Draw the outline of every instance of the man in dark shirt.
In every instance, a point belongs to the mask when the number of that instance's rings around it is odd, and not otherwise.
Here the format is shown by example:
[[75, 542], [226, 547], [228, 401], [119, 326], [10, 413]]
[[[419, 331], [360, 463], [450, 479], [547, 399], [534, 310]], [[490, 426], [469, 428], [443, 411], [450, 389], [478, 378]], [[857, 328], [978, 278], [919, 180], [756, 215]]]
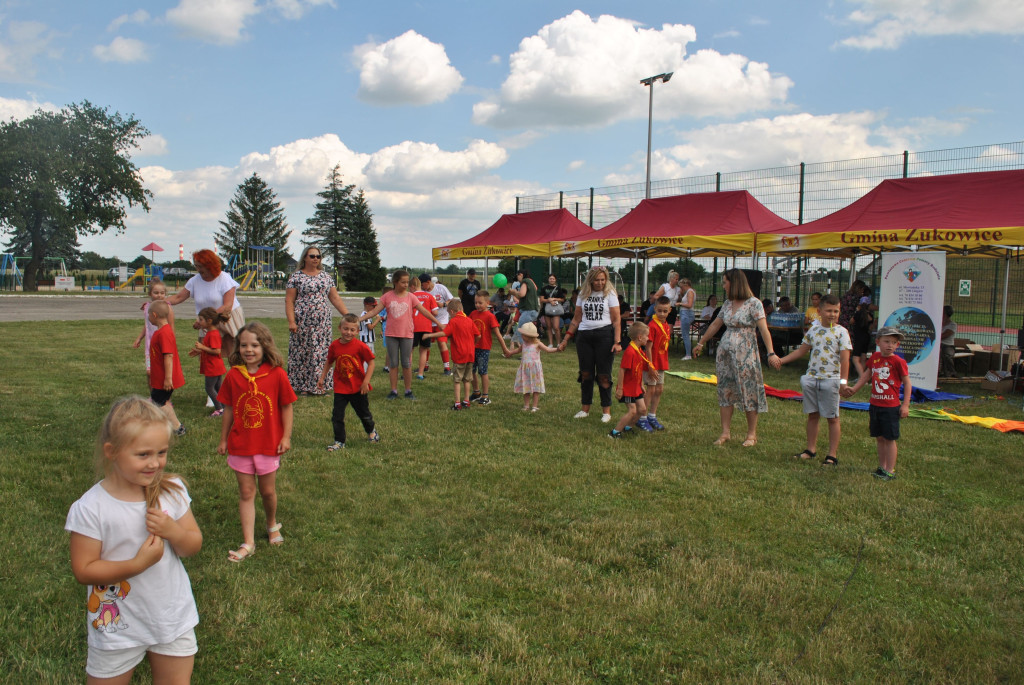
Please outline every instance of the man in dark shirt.
[[458, 294], [462, 303], [465, 312], [471, 312], [475, 310], [475, 297], [477, 293], [481, 288], [480, 282], [476, 280], [476, 273], [475, 269], [471, 268], [467, 271], [467, 277], [460, 282], [458, 286]]

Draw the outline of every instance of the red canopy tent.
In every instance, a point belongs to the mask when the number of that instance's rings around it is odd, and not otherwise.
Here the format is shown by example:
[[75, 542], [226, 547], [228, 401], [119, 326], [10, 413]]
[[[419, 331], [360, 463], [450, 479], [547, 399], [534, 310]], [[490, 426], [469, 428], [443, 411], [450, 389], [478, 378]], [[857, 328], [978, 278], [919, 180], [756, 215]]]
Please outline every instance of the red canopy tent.
[[451, 260], [468, 258], [511, 257], [552, 257], [552, 245], [571, 237], [593, 231], [585, 224], [572, 215], [567, 209], [537, 211], [520, 214], [504, 214], [491, 226], [479, 234], [462, 242], [432, 249], [432, 260]]
[[885, 250], [928, 249], [973, 256], [1005, 256], [1008, 249], [1024, 246], [1024, 169], [885, 180], [864, 196], [846, 207], [822, 218], [797, 227], [777, 229], [759, 239], [758, 250], [773, 253], [804, 253], [828, 250], [833, 254], [851, 254]]
[[553, 255], [599, 253], [611, 256], [626, 255], [633, 256], [664, 257], [685, 254], [695, 256], [730, 256], [758, 251], [757, 234], [767, 231], [793, 228], [794, 224], [778, 216], [766, 208], [746, 190], [698, 193], [644, 200], [622, 218], [595, 232], [584, 232], [554, 246]]

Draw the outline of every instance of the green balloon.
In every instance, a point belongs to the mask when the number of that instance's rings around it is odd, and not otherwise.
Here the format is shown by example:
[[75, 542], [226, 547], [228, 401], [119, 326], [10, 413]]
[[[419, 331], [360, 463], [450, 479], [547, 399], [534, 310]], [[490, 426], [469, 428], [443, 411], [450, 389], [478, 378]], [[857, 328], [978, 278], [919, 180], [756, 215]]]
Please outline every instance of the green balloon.
[[505, 275], [500, 273], [494, 274], [493, 280], [494, 286], [498, 288], [504, 288], [507, 284], [507, 279]]

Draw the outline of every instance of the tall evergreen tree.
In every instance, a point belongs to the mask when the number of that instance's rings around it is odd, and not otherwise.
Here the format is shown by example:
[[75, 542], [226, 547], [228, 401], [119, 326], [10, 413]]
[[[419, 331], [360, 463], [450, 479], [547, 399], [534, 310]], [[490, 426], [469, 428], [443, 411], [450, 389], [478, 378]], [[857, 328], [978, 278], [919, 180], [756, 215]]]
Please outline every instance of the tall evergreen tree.
[[215, 234], [214, 240], [225, 261], [235, 254], [244, 254], [249, 246], [269, 246], [274, 248], [275, 270], [282, 270], [291, 257], [286, 248], [287, 240], [291, 233], [285, 220], [284, 212], [273, 190], [258, 174], [254, 173], [239, 185], [229, 205], [225, 220], [219, 222], [223, 229]]
[[343, 184], [339, 164], [330, 171], [325, 188], [317, 194], [322, 200], [315, 205], [315, 215], [307, 220], [308, 227], [303, 233], [309, 243], [317, 244], [333, 266], [338, 269], [347, 289], [352, 290], [376, 290], [384, 284], [385, 272], [380, 263], [379, 246], [372, 221], [372, 214], [361, 189], [354, 196], [355, 186]]
[[352, 222], [349, 232], [349, 237], [342, 263], [342, 274], [347, 288], [351, 290], [364, 291], [378, 290], [384, 283], [386, 274], [380, 263], [379, 245], [372, 221], [372, 213], [365, 199], [364, 192], [360, 190], [351, 203]]
[[317, 244], [326, 258], [324, 263], [340, 269], [343, 261], [344, 246], [348, 241], [348, 231], [352, 222], [351, 197], [355, 186], [343, 184], [340, 165], [336, 165], [329, 174], [325, 188], [316, 194], [322, 199], [315, 206], [314, 215], [306, 220], [308, 228], [302, 232], [307, 244]]

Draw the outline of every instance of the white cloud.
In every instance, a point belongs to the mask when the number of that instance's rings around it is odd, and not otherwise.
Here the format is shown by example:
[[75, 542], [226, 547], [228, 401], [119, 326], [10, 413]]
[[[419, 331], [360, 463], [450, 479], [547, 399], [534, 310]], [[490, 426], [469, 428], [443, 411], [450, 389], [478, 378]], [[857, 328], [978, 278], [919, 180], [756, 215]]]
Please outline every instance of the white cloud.
[[567, 171], [577, 171], [585, 167], [586, 165], [585, 161], [581, 160], [575, 160], [570, 162], [567, 166]]
[[[0, 37], [0, 81], [15, 82], [31, 81], [35, 76], [36, 71], [35, 62], [36, 58], [42, 55], [52, 58], [60, 56], [60, 48], [53, 45], [58, 36], [56, 32], [48, 28], [46, 24], [35, 21], [8, 21], [6, 25], [6, 37]], [[0, 25], [4, 19], [0, 14]]]
[[107, 28], [108, 32], [116, 32], [122, 26], [126, 24], [144, 24], [148, 22], [150, 18], [149, 13], [143, 9], [139, 9], [133, 13], [120, 15], [109, 24]]
[[141, 140], [138, 151], [134, 155], [141, 157], [154, 157], [164, 155], [168, 153], [168, 144], [166, 138], [159, 134], [151, 134]]
[[[153, 238], [185, 245], [186, 252], [212, 245], [212, 239], [238, 184], [255, 171], [277, 192], [293, 234], [290, 245], [294, 254], [300, 250], [301, 233], [331, 169], [339, 163], [344, 181], [364, 189], [374, 217], [384, 261], [387, 265], [411, 264], [426, 266], [430, 260], [429, 248], [457, 242], [487, 227], [499, 214], [514, 211], [514, 196], [541, 192], [536, 184], [508, 182], [487, 173], [504, 162], [507, 154], [500, 146], [483, 141], [473, 141], [463, 150], [442, 150], [434, 144], [408, 141], [370, 153], [355, 152], [333, 133], [314, 138], [298, 140], [242, 157], [237, 165], [174, 170], [159, 166], [146, 166], [139, 169], [145, 184], [154, 194], [149, 215], [136, 209], [129, 210], [127, 237], [141, 245]], [[135, 248], [125, 251], [125, 237], [108, 234], [83, 238], [83, 248], [105, 254], [133, 258]], [[167, 142], [157, 135], [143, 142], [165, 147]]]
[[[852, 112], [817, 116], [805, 113], [708, 126], [680, 134], [685, 143], [652, 152], [652, 179], [674, 179], [721, 172], [742, 171], [826, 160], [858, 159], [892, 154], [916, 147], [932, 135], [955, 135], [964, 129], [964, 123], [926, 119], [916, 120], [900, 128], [885, 124], [885, 114], [877, 112]], [[635, 183], [644, 180], [643, 160], [638, 158], [634, 165], [604, 179], [607, 184]]]
[[542, 28], [536, 35], [523, 39], [510, 60], [510, 72], [497, 95], [474, 106], [474, 123], [510, 128], [530, 126], [601, 126], [625, 119], [647, 117], [648, 97], [639, 80], [660, 72], [674, 71], [670, 84], [657, 84], [655, 116], [661, 120], [683, 116], [729, 116], [783, 105], [792, 82], [788, 77], [771, 74], [767, 65], [736, 54], [724, 55], [713, 50], [702, 50], [688, 57], [686, 45], [696, 40], [696, 30], [691, 25], [665, 24], [659, 29], [646, 29], [628, 20], [602, 14], [596, 21], [579, 10]]
[[207, 42], [224, 45], [234, 44], [242, 39], [245, 26], [248, 19], [260, 11], [256, 4], [256, 0], [181, 0], [179, 4], [166, 13], [167, 20], [178, 28], [185, 35]]
[[444, 47], [411, 30], [382, 44], [369, 43], [356, 47], [352, 55], [360, 70], [360, 84], [357, 97], [367, 102], [380, 105], [424, 105], [443, 101], [459, 89], [464, 78], [450, 63]]
[[56, 112], [60, 110], [60, 107], [50, 102], [45, 102], [41, 103], [36, 100], [13, 99], [0, 97], [0, 122], [5, 122], [11, 119], [20, 121], [33, 115], [39, 109], [50, 112]]
[[333, 7], [335, 6], [334, 0], [272, 0], [271, 4], [275, 8], [287, 19], [295, 20], [300, 18], [310, 9], [319, 6], [327, 5]]
[[140, 40], [118, 36], [114, 38], [110, 45], [96, 45], [93, 49], [93, 55], [103, 62], [109, 62], [113, 61], [125, 63], [148, 61], [149, 57], [146, 45]]
[[849, 22], [864, 26], [865, 33], [840, 41], [843, 45], [865, 49], [893, 49], [898, 47], [909, 37], [915, 36], [983, 35], [987, 34], [1008, 35], [1024, 35], [1024, 4], [1017, 0], [846, 0], [860, 7], [846, 16]]

